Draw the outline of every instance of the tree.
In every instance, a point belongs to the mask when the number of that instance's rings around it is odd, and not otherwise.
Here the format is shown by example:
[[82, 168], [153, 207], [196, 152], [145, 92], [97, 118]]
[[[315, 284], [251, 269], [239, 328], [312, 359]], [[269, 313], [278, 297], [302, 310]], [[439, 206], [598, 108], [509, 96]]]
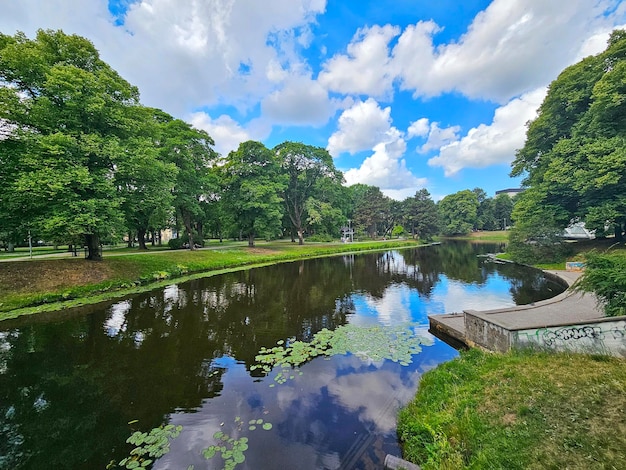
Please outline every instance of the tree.
[[418, 238], [427, 240], [431, 238], [439, 232], [439, 228], [440, 222], [436, 204], [432, 199], [429, 192], [425, 189], [418, 190], [414, 197], [408, 198], [404, 201], [404, 217], [407, 228], [410, 227], [412, 236]]
[[463, 235], [470, 232], [476, 223], [479, 204], [477, 194], [469, 190], [463, 190], [445, 197], [439, 202], [438, 207], [440, 218], [442, 222], [442, 230], [445, 235]]
[[210, 136], [204, 131], [195, 129], [190, 125], [178, 119], [170, 119], [163, 127], [163, 143], [161, 148], [164, 153], [164, 160], [175, 165], [177, 169], [176, 180], [172, 191], [173, 199], [173, 205], [185, 228], [190, 250], [194, 250], [196, 246], [194, 235], [204, 217], [204, 212], [207, 195], [214, 192], [216, 188], [212, 187], [211, 168], [217, 161], [218, 155], [212, 148], [214, 143]]
[[[528, 238], [519, 237], [519, 243], [527, 243], [536, 237], [527, 221], [544, 219], [562, 230], [573, 220], [584, 220], [588, 229], [595, 229], [598, 235], [604, 235], [606, 226], [612, 226], [616, 240], [623, 241], [626, 222], [626, 196], [622, 190], [626, 181], [626, 64], [626, 31], [613, 31], [606, 50], [597, 56], [589, 57], [563, 71], [551, 85], [537, 117], [528, 127], [526, 144], [517, 153], [512, 169], [512, 176], [525, 175], [524, 185], [533, 190], [522, 193], [523, 204], [515, 207], [514, 216], [516, 223], [514, 230], [526, 234]], [[540, 230], [543, 226], [538, 223], [533, 226]]]
[[2, 201], [8, 200], [10, 231], [31, 227], [50, 239], [83, 237], [88, 248], [88, 259], [101, 259], [99, 248], [101, 236], [114, 236], [123, 226], [121, 199], [112, 177], [123, 140], [129, 136], [128, 109], [138, 103], [138, 91], [101, 60], [97, 51], [87, 39], [57, 31], [38, 30], [35, 40], [30, 40], [21, 32], [12, 37], [0, 34], [0, 117], [9, 136], [0, 141], [0, 158], [6, 159], [8, 146], [18, 150], [19, 164], [12, 160], [3, 171], [10, 171], [2, 190]]
[[498, 194], [494, 200], [495, 205], [494, 212], [495, 219], [497, 224], [501, 230], [506, 230], [508, 224], [512, 222], [511, 216], [513, 209], [513, 199], [506, 194]]
[[[357, 191], [360, 193], [355, 201], [354, 218], [354, 222], [355, 226], [367, 232], [372, 239], [377, 235], [378, 224], [383, 223], [390, 218], [390, 199], [384, 195], [378, 187], [365, 185], [357, 187]], [[389, 224], [384, 224], [385, 228]]]
[[137, 112], [135, 137], [130, 138], [125, 142], [124, 151], [120, 153], [116, 167], [116, 183], [118, 187], [123, 201], [121, 207], [124, 212], [127, 228], [136, 231], [139, 247], [143, 250], [147, 249], [145, 242], [146, 234], [149, 229], [160, 229], [165, 227], [172, 212], [173, 195], [172, 193], [178, 170], [174, 164], [164, 161], [163, 156], [159, 150], [162, 134], [161, 127], [164, 121], [172, 118], [159, 110], [141, 107], [137, 107], [132, 111]]
[[309, 198], [315, 196], [318, 181], [324, 177], [337, 182], [341, 182], [343, 178], [341, 173], [335, 167], [331, 156], [325, 149], [294, 142], [284, 142], [273, 149], [277, 156], [283, 173], [287, 178], [287, 185], [283, 194], [285, 209], [290, 221], [298, 236], [299, 244], [304, 244], [304, 228], [306, 220], [306, 203]]
[[281, 225], [283, 202], [281, 195], [285, 191], [286, 177], [281, 173], [276, 154], [267, 148], [261, 143], [253, 141], [248, 141], [240, 144], [237, 150], [230, 152], [222, 169], [224, 190], [223, 195], [226, 210], [233, 214], [234, 222], [243, 235], [248, 238], [248, 246], [253, 247], [255, 236], [262, 235], [270, 236], [278, 233]]

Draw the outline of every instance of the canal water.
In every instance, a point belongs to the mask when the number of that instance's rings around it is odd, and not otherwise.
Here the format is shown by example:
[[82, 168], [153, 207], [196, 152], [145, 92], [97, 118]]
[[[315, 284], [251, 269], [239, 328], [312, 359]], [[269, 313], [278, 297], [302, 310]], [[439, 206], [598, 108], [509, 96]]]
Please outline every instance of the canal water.
[[[422, 374], [459, 353], [428, 333], [427, 315], [473, 309], [488, 309], [528, 303], [558, 295], [563, 289], [544, 277], [540, 271], [507, 264], [496, 264], [476, 255], [499, 250], [496, 245], [459, 242], [430, 247], [300, 261], [194, 280], [80, 311], [35, 316], [0, 323], [0, 469], [104, 469], [111, 461], [120, 462], [132, 448], [125, 440], [135, 431], [147, 431], [165, 424], [181, 426], [179, 436], [171, 440], [169, 451], [153, 463], [155, 469], [330, 469], [380, 469], [387, 453], [400, 455], [396, 437], [396, 411], [414, 396]], [[259, 350], [310, 341], [323, 329], [337, 332], [350, 327], [353, 340], [366, 331], [365, 347], [362, 341], [346, 354], [316, 357], [291, 370], [255, 368]], [[422, 342], [407, 360], [368, 354], [368, 341], [385, 343], [385, 331], [408, 331]], [[390, 335], [389, 349], [403, 349]]]

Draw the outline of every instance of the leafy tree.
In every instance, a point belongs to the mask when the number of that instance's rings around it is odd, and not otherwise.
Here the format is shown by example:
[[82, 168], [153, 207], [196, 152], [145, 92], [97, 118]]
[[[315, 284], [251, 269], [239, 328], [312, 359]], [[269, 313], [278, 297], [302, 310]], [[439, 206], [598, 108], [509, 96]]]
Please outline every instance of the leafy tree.
[[124, 151], [120, 153], [116, 169], [116, 182], [122, 197], [121, 207], [124, 213], [128, 229], [136, 231], [140, 249], [147, 249], [145, 242], [146, 234], [150, 228], [165, 228], [172, 211], [173, 196], [172, 192], [178, 171], [176, 166], [163, 160], [163, 156], [159, 150], [159, 146], [162, 138], [160, 127], [164, 120], [172, 119], [161, 111], [140, 107], [133, 109], [137, 114], [135, 137], [129, 138], [125, 143]]
[[506, 194], [498, 194], [494, 199], [495, 206], [494, 211], [494, 215], [496, 220], [496, 224], [500, 227], [501, 230], [506, 230], [507, 225], [512, 222], [511, 216], [513, 209], [513, 199]]
[[390, 199], [384, 195], [378, 187], [372, 186], [359, 186], [356, 191], [361, 192], [355, 202], [354, 216], [354, 223], [356, 227], [367, 232], [371, 238], [376, 237], [378, 225], [381, 224], [386, 227], [388, 225], [386, 221], [391, 218], [391, 214]]
[[8, 161], [2, 161], [7, 182], [2, 189], [2, 201], [8, 201], [8, 231], [20, 230], [19, 218], [22, 226], [34, 227], [43, 237], [56, 238], [84, 237], [89, 250], [88, 259], [100, 259], [100, 237], [113, 235], [122, 228], [121, 199], [112, 177], [123, 140], [130, 135], [128, 108], [138, 103], [138, 91], [101, 60], [97, 51], [87, 39], [57, 31], [39, 31], [32, 41], [20, 32], [14, 36], [0, 35], [0, 118], [5, 129], [9, 129], [8, 137], [0, 141], [0, 159], [7, 160], [11, 148], [18, 151], [19, 163], [12, 156]]
[[476, 224], [479, 205], [477, 194], [469, 190], [464, 190], [444, 197], [438, 204], [438, 210], [442, 225], [442, 230], [445, 235], [463, 235], [469, 233]]
[[252, 141], [248, 141], [239, 145], [238, 150], [230, 152], [222, 169], [224, 190], [223, 195], [225, 205], [228, 211], [233, 214], [235, 224], [248, 239], [248, 243], [250, 247], [254, 246], [255, 235], [275, 235], [279, 230], [281, 225], [283, 202], [281, 196], [285, 188], [285, 177], [281, 174], [279, 163], [275, 154], [261, 143]]
[[[163, 160], [175, 165], [177, 169], [176, 180], [172, 191], [173, 199], [173, 205], [184, 226], [190, 249], [194, 251], [196, 243], [203, 240], [194, 238], [194, 234], [204, 218], [207, 195], [215, 192], [214, 181], [211, 172], [211, 168], [217, 160], [218, 154], [211, 148], [214, 143], [210, 136], [204, 131], [195, 129], [190, 125], [178, 119], [170, 119], [163, 127], [163, 143], [161, 148], [164, 153]], [[198, 233], [199, 238], [203, 235]]]
[[524, 184], [534, 191], [523, 193], [520, 200], [525, 201], [513, 211], [520, 243], [527, 243], [537, 237], [532, 228], [542, 229], [542, 225], [527, 222], [544, 219], [553, 228], [563, 228], [573, 220], [585, 220], [587, 228], [597, 230], [597, 234], [603, 235], [606, 226], [612, 226], [617, 240], [623, 240], [626, 221], [626, 198], [623, 189], [626, 179], [626, 95], [626, 31], [615, 31], [611, 36], [606, 51], [596, 56], [589, 57], [563, 71], [551, 85], [537, 117], [529, 126], [525, 146], [518, 151], [512, 169], [512, 176], [525, 175]]
[[298, 237], [299, 244], [303, 244], [306, 218], [306, 203], [309, 198], [316, 196], [317, 184], [323, 177], [340, 183], [343, 179], [342, 175], [335, 167], [331, 156], [325, 149], [294, 142], [284, 142], [273, 149], [279, 160], [283, 172], [287, 177], [287, 185], [283, 195], [285, 210]]
[[408, 198], [404, 201], [404, 217], [407, 228], [410, 227], [412, 236], [426, 240], [430, 239], [439, 232], [439, 228], [440, 222], [436, 204], [432, 199], [429, 192], [425, 189], [418, 190], [414, 197]]

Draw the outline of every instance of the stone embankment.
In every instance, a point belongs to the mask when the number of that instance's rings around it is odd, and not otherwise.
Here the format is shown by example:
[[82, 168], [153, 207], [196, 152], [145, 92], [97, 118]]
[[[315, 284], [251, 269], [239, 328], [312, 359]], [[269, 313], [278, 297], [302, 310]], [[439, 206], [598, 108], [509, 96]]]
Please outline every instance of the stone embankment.
[[432, 333], [455, 347], [463, 346], [478, 347], [497, 352], [505, 352], [513, 348], [536, 347], [554, 350], [603, 354], [608, 354], [619, 357], [626, 357], [626, 316], [616, 317], [605, 317], [594, 295], [577, 292], [571, 288], [581, 273], [565, 271], [546, 271], [547, 275], [557, 276], [568, 284], [568, 289], [554, 298], [528, 305], [485, 311], [465, 310], [461, 313], [428, 316]]

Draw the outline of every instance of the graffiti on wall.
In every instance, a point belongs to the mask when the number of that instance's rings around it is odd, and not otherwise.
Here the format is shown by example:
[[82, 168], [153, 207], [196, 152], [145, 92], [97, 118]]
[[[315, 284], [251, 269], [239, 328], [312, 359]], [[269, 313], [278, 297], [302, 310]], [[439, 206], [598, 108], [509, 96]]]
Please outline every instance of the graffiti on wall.
[[622, 356], [626, 355], [626, 321], [620, 319], [619, 321], [598, 323], [583, 325], [573, 325], [562, 327], [542, 328], [534, 330], [528, 330], [518, 333], [517, 338], [518, 345], [533, 343], [556, 349], [593, 351], [604, 353], [608, 352], [615, 355]]

